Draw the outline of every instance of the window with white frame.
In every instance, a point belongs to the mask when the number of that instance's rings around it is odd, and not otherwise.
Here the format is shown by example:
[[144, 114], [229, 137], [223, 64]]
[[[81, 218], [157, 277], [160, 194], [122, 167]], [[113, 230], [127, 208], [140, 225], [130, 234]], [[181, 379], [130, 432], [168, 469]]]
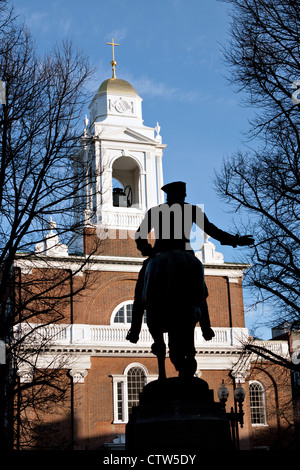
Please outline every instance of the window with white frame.
[[[132, 316], [133, 302], [132, 300], [121, 303], [116, 309], [115, 309], [112, 315], [112, 319], [111, 323], [114, 324], [131, 324]], [[145, 324], [146, 320], [146, 316], [144, 313], [143, 321]]]
[[116, 323], [127, 324], [131, 323], [133, 302], [131, 301], [129, 302], [123, 303], [122, 305], [118, 307], [113, 316], [113, 323]]
[[144, 370], [139, 366], [135, 366], [128, 370], [127, 377], [127, 383], [128, 405], [128, 413], [130, 413], [133, 407], [139, 405], [139, 395], [143, 388], [146, 382], [146, 378]]
[[142, 364], [134, 363], [127, 367], [122, 375], [113, 375], [113, 388], [114, 410], [114, 423], [127, 423], [131, 411], [133, 406], [137, 406], [139, 402], [139, 395], [147, 381], [148, 377], [148, 371]]
[[263, 386], [259, 381], [253, 381], [249, 383], [250, 400], [251, 422], [252, 425], [267, 425], [266, 414], [266, 409], [265, 390]]

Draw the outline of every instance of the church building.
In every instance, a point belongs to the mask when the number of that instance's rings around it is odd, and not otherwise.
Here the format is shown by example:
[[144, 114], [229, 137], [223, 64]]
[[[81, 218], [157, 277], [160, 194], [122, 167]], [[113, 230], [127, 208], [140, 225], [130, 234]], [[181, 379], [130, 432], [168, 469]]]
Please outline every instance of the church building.
[[[70, 276], [64, 286], [69, 295], [61, 306], [59, 321], [44, 325], [39, 316], [16, 326], [17, 335], [29, 334], [22, 347], [25, 352], [17, 365], [17, 377], [22, 390], [15, 400], [20, 419], [26, 421], [31, 434], [30, 445], [19, 425], [15, 427], [15, 442], [18, 449], [116, 450], [125, 448], [125, 428], [132, 407], [138, 404], [140, 392], [144, 385], [158, 378], [157, 358], [151, 352], [152, 339], [144, 320], [139, 341], [134, 344], [125, 339], [130, 326], [135, 286], [144, 258], [136, 247], [134, 235], [148, 209], [164, 202], [163, 157], [166, 145], [163, 141], [158, 122], [152, 128], [144, 124], [142, 112], [142, 99], [135, 88], [126, 81], [116, 77], [116, 63], [113, 56], [113, 75], [101, 84], [90, 105], [82, 140], [82, 147], [75, 159], [74, 168], [84, 164], [88, 168], [86, 194], [78, 194], [78, 200], [86, 201], [84, 209], [79, 202], [74, 217], [83, 221], [82, 233], [68, 246], [61, 244], [55, 232], [55, 220], [49, 222], [49, 234], [43, 246], [37, 244], [35, 252], [30, 258], [21, 254], [16, 256], [15, 269], [19, 295], [25, 295], [21, 286], [35, 281], [43, 270], [58, 276], [60, 272], [69, 272]], [[270, 448], [286, 429], [287, 415], [291, 421], [291, 394], [288, 374], [278, 368], [251, 356], [242, 354], [243, 346], [250, 338], [245, 326], [242, 279], [248, 264], [228, 263], [205, 234], [203, 244], [197, 248], [196, 255], [203, 263], [206, 282], [209, 294], [208, 301], [211, 323], [215, 336], [211, 341], [204, 341], [199, 324], [195, 331], [195, 340], [197, 367], [196, 375], [207, 381], [218, 402], [217, 392], [223, 380], [229, 391], [227, 410], [235, 406], [233, 392], [239, 382], [246, 391], [244, 406], [244, 426], [239, 428], [240, 449]], [[54, 400], [38, 412], [34, 406], [22, 407], [27, 391], [22, 385], [33, 383], [37, 375], [49, 370], [58, 373], [55, 380], [67, 386], [61, 402]], [[267, 342], [279, 354], [288, 354], [287, 341]], [[176, 370], [167, 357], [166, 370], [168, 377], [177, 376]]]

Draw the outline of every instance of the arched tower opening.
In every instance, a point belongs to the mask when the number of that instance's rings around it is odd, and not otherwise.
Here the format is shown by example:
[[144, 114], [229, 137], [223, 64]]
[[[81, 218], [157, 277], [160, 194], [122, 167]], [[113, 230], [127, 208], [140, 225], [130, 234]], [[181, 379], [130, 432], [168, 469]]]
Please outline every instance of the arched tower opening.
[[113, 196], [113, 206], [118, 207], [139, 208], [141, 207], [140, 186], [140, 168], [135, 159], [129, 156], [121, 156], [114, 161], [112, 167], [112, 176], [113, 182], [112, 186]]

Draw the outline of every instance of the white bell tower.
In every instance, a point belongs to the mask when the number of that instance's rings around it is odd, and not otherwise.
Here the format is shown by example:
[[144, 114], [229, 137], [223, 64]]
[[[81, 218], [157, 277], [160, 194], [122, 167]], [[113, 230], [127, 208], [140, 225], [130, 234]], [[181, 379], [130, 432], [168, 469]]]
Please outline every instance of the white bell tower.
[[112, 40], [112, 44], [113, 58], [111, 63], [113, 72], [112, 77], [102, 83], [89, 106], [90, 118], [85, 120], [85, 128], [83, 138], [83, 149], [78, 158], [80, 164], [84, 164], [87, 171], [86, 201], [83, 216], [84, 224], [89, 227], [135, 231], [140, 224], [147, 209], [165, 201], [161, 189], [163, 182], [162, 157], [164, 147], [160, 134], [160, 128], [157, 122], [155, 128], [144, 126], [142, 116], [142, 100], [138, 93], [131, 84], [124, 80], [117, 78], [115, 72], [116, 62], [114, 58], [114, 47], [119, 45]]

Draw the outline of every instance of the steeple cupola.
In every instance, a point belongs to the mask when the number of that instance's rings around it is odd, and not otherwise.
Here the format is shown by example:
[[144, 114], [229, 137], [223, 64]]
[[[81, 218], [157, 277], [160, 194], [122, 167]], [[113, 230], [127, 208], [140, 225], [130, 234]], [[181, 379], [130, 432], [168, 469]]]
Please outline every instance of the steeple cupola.
[[112, 46], [113, 60], [111, 61], [112, 69], [112, 77], [104, 81], [100, 86], [89, 107], [90, 111], [91, 125], [91, 131], [98, 134], [104, 126], [111, 125], [128, 125], [136, 127], [143, 127], [142, 114], [142, 100], [135, 88], [130, 83], [125, 80], [117, 78], [116, 73], [116, 67], [117, 63], [115, 57], [114, 46], [120, 46], [113, 41], [107, 44]]
[[142, 99], [135, 88], [128, 82], [116, 77], [116, 65], [114, 47], [118, 45], [112, 40], [113, 55], [112, 66], [112, 77], [102, 82], [89, 107], [90, 115], [85, 121], [85, 127], [82, 150], [78, 158], [87, 168], [87, 178], [88, 182], [85, 197], [88, 195], [84, 213], [84, 225], [93, 226], [97, 229], [110, 229], [136, 231], [147, 209], [164, 201], [164, 195], [161, 189], [163, 185], [163, 175], [162, 164], [163, 150], [167, 146], [163, 144], [158, 123], [153, 127], [144, 126], [142, 116]]

